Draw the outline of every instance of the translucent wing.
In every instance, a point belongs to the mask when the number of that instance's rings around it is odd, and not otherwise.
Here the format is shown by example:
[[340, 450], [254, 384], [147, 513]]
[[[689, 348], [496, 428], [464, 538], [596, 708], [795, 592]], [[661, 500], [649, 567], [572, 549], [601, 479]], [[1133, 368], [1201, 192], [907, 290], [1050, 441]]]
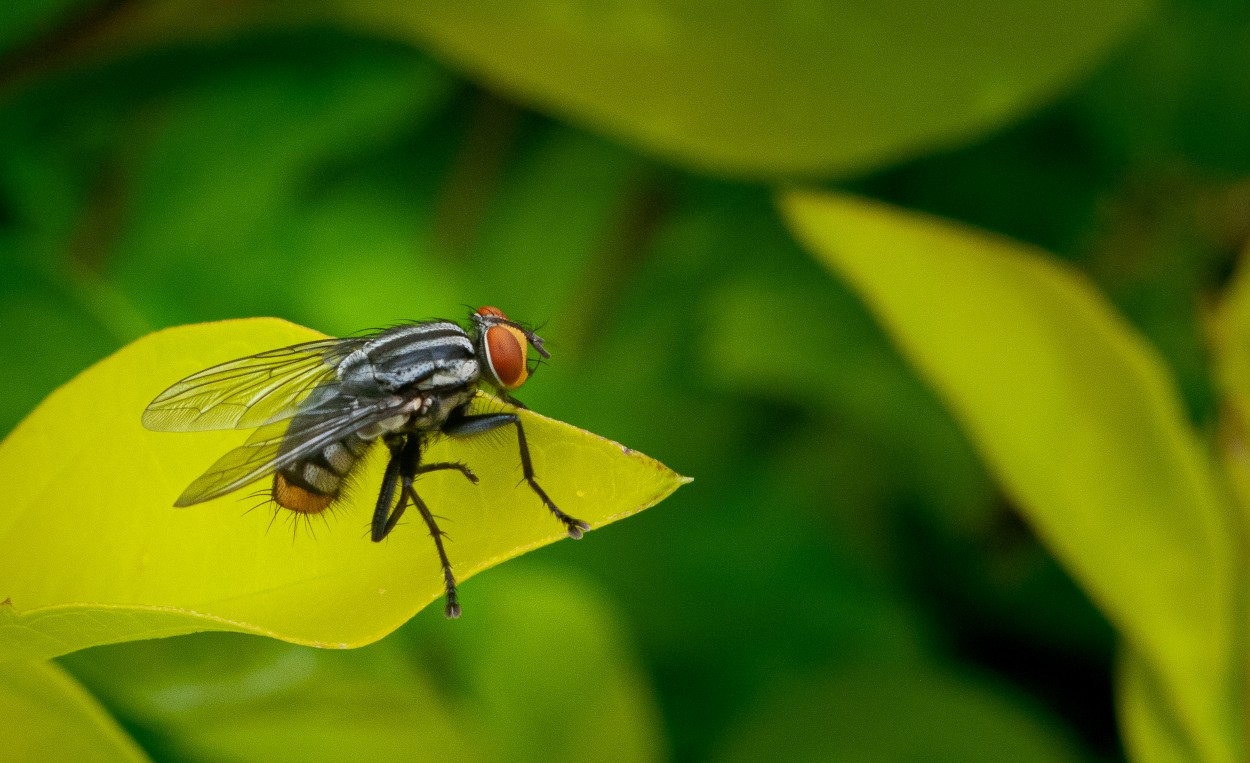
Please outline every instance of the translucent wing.
[[362, 428], [398, 414], [405, 403], [402, 399], [393, 398], [385, 402], [367, 406], [346, 408], [332, 414], [310, 416], [304, 413], [292, 422], [281, 421], [262, 426], [251, 435], [245, 444], [228, 452], [190, 485], [175, 502], [175, 506], [183, 507], [217, 498], [273, 473], [314, 453]]
[[144, 411], [142, 422], [147, 429], [158, 431], [195, 431], [254, 428], [291, 418], [301, 409], [301, 405], [314, 388], [336, 385], [334, 373], [339, 361], [366, 342], [369, 337], [355, 337], [348, 339], [325, 339], [273, 350], [227, 362], [196, 373], [176, 383], [160, 394]]

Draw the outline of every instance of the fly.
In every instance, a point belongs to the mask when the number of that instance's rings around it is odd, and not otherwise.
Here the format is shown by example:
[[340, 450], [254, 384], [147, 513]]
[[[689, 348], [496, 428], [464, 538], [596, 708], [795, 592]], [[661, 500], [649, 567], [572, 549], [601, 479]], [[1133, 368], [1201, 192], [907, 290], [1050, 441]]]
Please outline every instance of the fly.
[[278, 506], [307, 516], [324, 512], [339, 498], [345, 482], [377, 440], [384, 442], [390, 454], [371, 523], [372, 541], [387, 538], [411, 503], [420, 513], [436, 546], [445, 582], [447, 618], [460, 617], [455, 580], [436, 519], [413, 485], [419, 475], [436, 471], [457, 471], [476, 485], [478, 478], [466, 464], [447, 462], [422, 463], [422, 450], [434, 435], [468, 438], [508, 426], [515, 427], [524, 480], [572, 538], [579, 539], [590, 525], [562, 512], [537, 482], [521, 419], [514, 413], [469, 413], [469, 404], [482, 384], [490, 385], [505, 402], [524, 408], [511, 394], [529, 378], [528, 347], [548, 359], [542, 338], [495, 307], [482, 307], [472, 314], [470, 331], [447, 319], [407, 323], [357, 337], [324, 339], [273, 350], [223, 363], [184, 378], [160, 394], [144, 411], [142, 425], [153, 431], [185, 432], [228, 429], [255, 429], [245, 444], [226, 453], [180, 495], [174, 505], [181, 507], [209, 501], [272, 475], [271, 498]]

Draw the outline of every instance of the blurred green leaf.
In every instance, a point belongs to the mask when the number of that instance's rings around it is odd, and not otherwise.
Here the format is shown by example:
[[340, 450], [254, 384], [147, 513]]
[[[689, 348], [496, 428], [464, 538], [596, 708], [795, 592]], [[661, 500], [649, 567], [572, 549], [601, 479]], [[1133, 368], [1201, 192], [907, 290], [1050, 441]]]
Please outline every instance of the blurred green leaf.
[[[300, 318], [297, 307], [307, 293], [325, 295], [327, 277], [358, 285], [364, 278], [376, 288], [350, 290], [380, 302], [389, 294], [379, 292], [383, 285], [398, 284], [401, 271], [381, 275], [394, 259], [411, 259], [415, 231], [409, 219], [410, 193], [387, 200], [374, 183], [370, 218], [349, 222], [334, 214], [331, 229], [308, 214], [332, 205], [346, 169], [422, 128], [451, 95], [452, 80], [428, 60], [396, 48], [328, 35], [317, 46], [301, 41], [267, 40], [235, 50], [229, 64], [198, 81], [192, 76], [161, 102], [161, 120], [143, 127], [146, 150], [125, 163], [129, 212], [107, 257], [116, 280], [163, 324], [253, 314], [262, 309]], [[189, 60], [193, 71], [227, 55], [228, 50]], [[326, 238], [320, 246], [308, 246], [309, 231]], [[322, 252], [334, 247], [334, 256], [321, 268]], [[402, 235], [403, 246], [394, 257], [392, 241]], [[201, 294], [199, 302], [189, 302], [176, 294]], [[281, 278], [255, 278], [256, 273], [281, 273]], [[352, 323], [341, 330], [351, 331], [369, 323]], [[351, 277], [340, 276], [344, 267], [355, 268]]]
[[2, 744], [4, 759], [14, 761], [69, 760], [85, 763], [126, 761], [133, 762], [147, 761], [146, 756], [87, 692], [59, 667], [51, 663], [15, 661], [0, 665], [0, 716], [6, 720]]
[[[770, 277], [748, 271], [711, 295], [705, 361], [712, 374], [733, 386], [816, 405], [829, 412], [842, 437], [854, 436], [863, 441], [860, 447], [878, 445], [877, 459], [893, 461], [890, 480], [901, 495], [923, 497], [934, 510], [934, 519], [955, 533], [968, 535], [990, 521], [990, 485], [968, 442], [929, 390], [923, 387], [887, 343], [865, 309], [848, 289], [830, 281], [825, 273], [804, 273], [801, 283], [777, 277], [778, 265], [762, 261], [759, 268], [773, 271]], [[797, 308], [823, 317], [818, 321], [800, 321], [781, 330], [767, 331], [767, 341], [758, 341], [763, 326], [781, 327], [778, 318]]]
[[1114, 0], [1096, 5], [1069, 0], [963, 4], [890, 2], [873, 4], [713, 6], [675, 0], [659, 3], [620, 0], [605, 7], [563, 5], [545, 0], [490, 4], [422, 3], [233, 3], [224, 14], [201, 2], [140, 3], [89, 42], [87, 50], [114, 51], [182, 37], [213, 38], [240, 27], [334, 22], [429, 46], [475, 75], [538, 106], [685, 164], [746, 176], [851, 174], [974, 138], [1039, 105], [1082, 74], [1153, 6], [1148, 0]]
[[[821, 435], [794, 448], [791, 480], [839, 488], [822, 492], [829, 523], [851, 542], [850, 551], [877, 555], [882, 574], [905, 573], [943, 613], [958, 634], [988, 627], [1036, 642], [1059, 644], [1085, 653], [1106, 651], [1114, 637], [1105, 620], [1025, 528], [1018, 527], [969, 442], [934, 394], [905, 363], [858, 298], [805, 255], [811, 273], [770, 257], [755, 266], [741, 265], [723, 288], [708, 287], [706, 363], [712, 379], [768, 399], [783, 398], [818, 413]], [[777, 319], [797, 309], [822, 320], [781, 322]], [[934, 564], [945, 570], [940, 577], [930, 574]]]
[[717, 760], [746, 762], [776, 759], [780, 750], [789, 761], [852, 761], [867, 763], [899, 761], [934, 761], [956, 763], [997, 763], [1008, 760], [1029, 763], [1080, 761], [1083, 757], [1078, 745], [1038, 708], [1032, 708], [993, 682], [961, 674], [932, 663], [902, 661], [863, 664], [821, 679], [800, 679], [784, 685], [761, 703], [721, 747]]
[[422, 617], [400, 633], [426, 665], [442, 673], [451, 705], [458, 710], [458, 721], [491, 760], [579, 761], [594, 760], [653, 761], [665, 759], [665, 736], [655, 697], [632, 646], [628, 626], [599, 591], [574, 576], [530, 563], [499, 575], [475, 579], [467, 591], [478, 602], [478, 616], [461, 618], [451, 629], [434, 617]]
[[[336, 524], [313, 542], [294, 543], [281, 532], [267, 534], [269, 511], [238, 513], [256, 501], [233, 494], [190, 510], [173, 510], [172, 500], [216, 458], [245, 439], [233, 431], [176, 434], [148, 432], [138, 422], [145, 405], [168, 384], [217, 362], [320, 337], [316, 332], [278, 320], [258, 319], [175, 328], [147, 336], [89, 369], [49, 397], [0, 446], [0, 483], [11, 485], [0, 513], [0, 595], [9, 599], [0, 610], [0, 659], [55, 655], [92, 645], [215, 629], [251, 632], [316, 646], [347, 648], [380, 639], [442, 593], [442, 578], [432, 542], [415, 528], [400, 528], [384, 546], [362, 538], [376, 498], [365, 488], [345, 497], [342, 513], [360, 524]], [[516, 486], [516, 441], [502, 437], [471, 444], [480, 487], [463, 480], [429, 479], [422, 494], [457, 535], [449, 552], [459, 580], [565, 535], [528, 489]], [[562, 423], [522, 410], [537, 471], [551, 496], [570, 513], [598, 527], [629, 515], [662, 500], [686, 480], [651, 459]], [[376, 448], [361, 476], [360, 485], [379, 485], [384, 461]], [[458, 460], [457, 446], [442, 440], [429, 449], [431, 460]]]
[[1130, 642], [1137, 646], [1159, 683], [1176, 720], [1204, 759], [1218, 761], [1241, 759], [1241, 702], [1231, 688], [1245, 669], [1234, 636], [1235, 561], [1225, 497], [1179, 405], [1175, 389], [1156, 356], [1081, 278], [1025, 246], [850, 197], [794, 192], [781, 197], [781, 205], [799, 239], [819, 258], [855, 286], [903, 351], [943, 397], [1005, 487], [1043, 538]]
[[654, 3], [620, 0], [602, 7], [532, 1], [465, 6], [449, 2], [352, 6], [424, 41], [470, 71], [539, 105], [686, 164], [743, 175], [846, 174], [970, 139], [1035, 106], [1078, 75], [1149, 8], [1149, 2], [1122, 0], [1093, 6], [1080, 2], [951, 3], [906, 3], [707, 6], [678, 0]]
[[203, 634], [182, 638], [121, 644], [78, 652], [61, 659], [123, 719], [172, 759], [253, 761], [366, 759], [381, 761], [434, 757], [459, 760], [578, 760], [611, 758], [640, 761], [661, 759], [664, 740], [650, 690], [608, 601], [572, 576], [532, 570], [514, 571], [466, 583], [465, 592], [481, 605], [454, 625], [436, 617], [422, 617], [385, 641], [348, 652], [316, 650], [233, 634]]
[[435, 751], [456, 751], [460, 759], [480, 759], [480, 748], [428, 674], [414, 668], [411, 660], [389, 640], [348, 652], [320, 650], [230, 633], [205, 633], [184, 637], [133, 642], [85, 650], [62, 658], [61, 662], [95, 692], [158, 758], [176, 760], [276, 761], [410, 760]]

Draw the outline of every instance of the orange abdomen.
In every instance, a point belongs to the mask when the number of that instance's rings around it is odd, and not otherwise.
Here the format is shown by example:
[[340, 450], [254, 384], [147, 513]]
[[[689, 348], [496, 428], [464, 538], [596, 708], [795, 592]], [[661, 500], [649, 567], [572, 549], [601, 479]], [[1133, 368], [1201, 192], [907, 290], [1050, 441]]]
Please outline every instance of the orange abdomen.
[[280, 472], [275, 474], [272, 492], [273, 499], [279, 506], [302, 514], [316, 514], [325, 511], [338, 496], [338, 492], [322, 494], [311, 491], [289, 481]]

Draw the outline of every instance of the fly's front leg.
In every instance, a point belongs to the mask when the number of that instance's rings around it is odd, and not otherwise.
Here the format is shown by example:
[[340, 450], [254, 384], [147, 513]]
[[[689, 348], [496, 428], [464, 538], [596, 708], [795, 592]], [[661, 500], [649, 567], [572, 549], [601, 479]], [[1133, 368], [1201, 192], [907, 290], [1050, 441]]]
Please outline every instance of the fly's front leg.
[[453, 437], [466, 437], [484, 433], [509, 425], [515, 425], [517, 434], [520, 459], [525, 480], [555, 517], [565, 525], [568, 535], [575, 539], [580, 539], [585, 531], [591, 529], [587, 523], [567, 515], [556, 506], [536, 480], [523, 426], [519, 416], [512, 413], [480, 414], [467, 414], [463, 407], [454, 411], [442, 428], [442, 432]]
[[456, 583], [443, 541], [445, 534], [438, 526], [432, 513], [415, 490], [413, 483], [417, 474], [444, 469], [459, 470], [475, 483], [477, 479], [468, 467], [461, 464], [439, 463], [420, 467], [421, 438], [410, 434], [398, 456], [398, 474], [402, 492], [400, 503], [385, 525], [385, 532], [390, 532], [409, 501], [416, 506], [426, 524], [439, 556], [445, 583], [446, 597], [445, 616], [450, 619], [458, 618], [461, 613], [456, 590]]
[[392, 512], [392, 505], [395, 499], [395, 490], [399, 481], [401, 456], [404, 448], [404, 439], [401, 435], [386, 438], [386, 444], [391, 453], [384, 475], [372, 522], [372, 541], [379, 542], [388, 535], [398, 518], [403, 512], [407, 497], [401, 493], [400, 504]]

